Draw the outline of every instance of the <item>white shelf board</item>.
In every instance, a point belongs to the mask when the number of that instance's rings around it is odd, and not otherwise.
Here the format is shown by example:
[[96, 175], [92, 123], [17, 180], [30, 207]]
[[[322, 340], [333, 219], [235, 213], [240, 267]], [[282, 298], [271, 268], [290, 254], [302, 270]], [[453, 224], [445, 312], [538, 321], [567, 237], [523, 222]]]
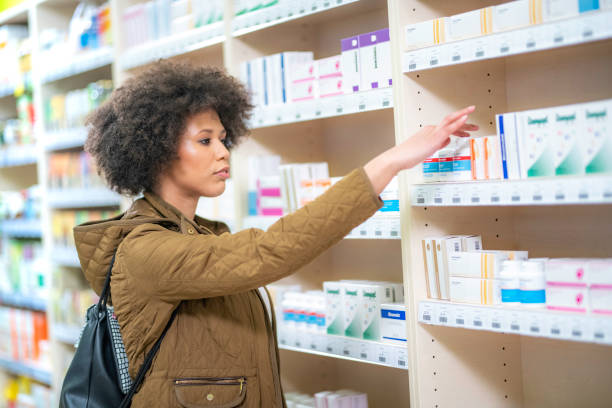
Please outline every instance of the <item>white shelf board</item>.
[[70, 57], [67, 63], [51, 67], [45, 71], [42, 77], [42, 82], [47, 83], [73, 76], [99, 68], [111, 64], [113, 59], [113, 47], [104, 47], [102, 48], [75, 55]]
[[167, 58], [191, 52], [218, 44], [222, 44], [225, 40], [223, 22], [218, 22], [209, 25], [190, 30], [186, 32], [174, 35], [151, 42], [136, 46], [125, 51], [120, 58], [120, 65], [123, 70], [127, 70], [150, 63], [162, 58]]
[[39, 297], [26, 296], [21, 294], [0, 292], [0, 305], [3, 305], [12, 307], [28, 309], [38, 311], [46, 311], [47, 303], [46, 299], [38, 298]]
[[404, 73], [414, 72], [446, 66], [453, 65], [540, 51], [572, 45], [581, 44], [599, 40], [609, 39], [612, 35], [612, 11], [597, 11], [584, 14], [574, 18], [535, 25], [500, 33], [496, 33], [465, 40], [452, 42], [405, 52], [402, 58], [402, 68]]
[[397, 345], [372, 341], [355, 339], [339, 336], [315, 334], [288, 329], [283, 331], [282, 326], [279, 335], [279, 348], [282, 349], [348, 360], [403, 369], [407, 370], [408, 364], [407, 357], [408, 353], [407, 346]]
[[68, 149], [83, 146], [87, 137], [87, 130], [84, 126], [75, 128], [53, 131], [45, 132], [44, 141], [45, 150], [50, 151]]
[[81, 328], [77, 326], [65, 324], [57, 323], [52, 326], [52, 332], [55, 339], [60, 342], [68, 344], [75, 345], [79, 338], [81, 332]]
[[419, 184], [412, 186], [411, 201], [413, 206], [501, 206], [580, 204], [597, 204], [612, 203], [612, 175], [593, 175], [584, 177], [564, 176], [549, 178], [537, 178], [520, 180], [477, 181], [465, 182]]
[[41, 238], [42, 234], [42, 227], [40, 219], [13, 219], [11, 220], [5, 220], [1, 222], [0, 227], [1, 233], [9, 237], [28, 238]]
[[506, 333], [545, 338], [612, 345], [612, 316], [563, 312], [555, 312], [544, 309], [513, 308], [502, 306], [484, 306], [454, 303], [443, 301], [428, 300], [419, 302], [418, 321], [427, 324]]
[[251, 120], [251, 128], [259, 128], [294, 123], [330, 117], [340, 116], [369, 111], [391, 108], [393, 107], [393, 88], [389, 87], [355, 93], [334, 96], [273, 106], [257, 107]]
[[81, 267], [77, 252], [76, 247], [66, 247], [54, 245], [52, 252], [52, 259], [57, 265], [79, 268]]
[[1, 12], [0, 13], [0, 25], [8, 24], [23, 23], [27, 22], [28, 18], [28, 10], [32, 1], [26, 0], [10, 8]]
[[[374, 216], [362, 224], [351, 231], [344, 239], [401, 239], [400, 221], [399, 217], [382, 219]], [[242, 229], [255, 228], [260, 229], [265, 231], [281, 217], [274, 216], [248, 216], [242, 219]]]
[[0, 149], [0, 167], [12, 167], [33, 164], [37, 163], [36, 144], [30, 144], [28, 145], [22, 145], [10, 146]]
[[21, 375], [30, 378], [47, 385], [51, 386], [51, 374], [50, 370], [41, 368], [22, 362], [15, 361], [11, 359], [0, 356], [0, 368], [1, 368], [13, 374], [17, 375]]
[[55, 209], [68, 208], [85, 208], [106, 207], [119, 206], [121, 201], [121, 195], [104, 188], [96, 187], [94, 188], [62, 189], [48, 190], [48, 202], [50, 207]]
[[309, 7], [305, 7], [307, 2], [301, 1], [287, 2], [240, 15], [235, 17], [232, 22], [232, 35], [236, 37], [284, 23], [310, 15], [327, 11], [341, 6], [359, 1], [360, 0], [326, 0], [319, 5], [313, 1]]
[[0, 84], [0, 99], [3, 98], [10, 96], [13, 96], [15, 88], [16, 87], [12, 84]]

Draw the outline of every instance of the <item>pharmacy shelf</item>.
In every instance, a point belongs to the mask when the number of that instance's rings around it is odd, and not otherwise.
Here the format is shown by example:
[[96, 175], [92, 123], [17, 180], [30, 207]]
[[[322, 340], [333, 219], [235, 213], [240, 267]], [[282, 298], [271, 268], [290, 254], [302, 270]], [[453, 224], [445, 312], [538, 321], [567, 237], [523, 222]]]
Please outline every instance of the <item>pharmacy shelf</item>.
[[0, 304], [6, 306], [33, 310], [38, 311], [46, 311], [46, 307], [47, 301], [45, 299], [18, 294], [10, 293], [4, 293], [0, 292]]
[[68, 344], [75, 345], [79, 339], [81, 331], [81, 328], [77, 326], [57, 323], [53, 325], [52, 333], [53, 332], [54, 339], [60, 342]]
[[13, 219], [11, 220], [5, 220], [1, 222], [0, 227], [1, 232], [6, 236], [18, 238], [41, 238], [42, 234], [42, 227], [40, 219]]
[[140, 45], [127, 50], [120, 58], [120, 65], [123, 70], [127, 70], [153, 62], [163, 58], [167, 58], [191, 52], [212, 46], [217, 44], [221, 44], [225, 41], [223, 21], [212, 24], [195, 29], [155, 41]]
[[282, 4], [243, 14], [234, 18], [232, 22], [232, 34], [236, 37], [284, 23], [307, 16], [327, 11], [342, 6], [359, 1], [360, 0], [326, 0], [319, 4], [319, 2], [310, 2], [310, 5], [304, 1], [286, 2]]
[[426, 70], [444, 66], [455, 65], [488, 59], [499, 58], [526, 53], [536, 52], [550, 49], [608, 39], [612, 36], [612, 27], [609, 23], [612, 19], [612, 11], [599, 11], [582, 15], [574, 18], [535, 25], [501, 33], [497, 33], [475, 38], [443, 44], [411, 51], [405, 52], [402, 59], [402, 68], [404, 73]]
[[[393, 218], [382, 219], [375, 216], [369, 219], [365, 222], [351, 231], [344, 239], [401, 239], [400, 221], [399, 217]], [[242, 229], [255, 228], [260, 229], [265, 231], [281, 217], [272, 216], [249, 216], [242, 219]]]
[[59, 265], [64, 266], [77, 268], [81, 267], [77, 252], [76, 247], [63, 246], [55, 245], [53, 249], [52, 258], [53, 262]]
[[26, 145], [10, 146], [0, 150], [0, 167], [11, 167], [34, 164], [37, 163], [36, 145], [32, 144]]
[[44, 144], [45, 150], [52, 151], [74, 148], [83, 146], [87, 137], [87, 129], [84, 127], [78, 127], [76, 128], [46, 132], [44, 139], [45, 139]]
[[260, 128], [300, 122], [330, 117], [348, 115], [362, 112], [393, 108], [393, 88], [382, 88], [358, 93], [340, 95], [279, 105], [256, 108], [251, 122], [252, 128]]
[[28, 20], [28, 10], [30, 6], [31, 1], [25, 0], [24, 1], [4, 11], [0, 12], [0, 25], [9, 24], [26, 23]]
[[0, 84], [0, 99], [5, 97], [12, 96], [14, 93], [15, 87], [14, 85], [4, 84]]
[[612, 316], [561, 312], [554, 312], [544, 309], [511, 308], [500, 306], [481, 306], [429, 300], [419, 302], [418, 321], [426, 324], [506, 333], [545, 338], [612, 345]]
[[408, 365], [407, 360], [407, 350], [405, 346], [371, 341], [347, 338], [347, 337], [328, 335], [320, 335], [292, 330], [280, 330], [279, 337], [279, 348], [287, 350], [318, 355], [372, 364], [403, 369], [407, 369]]
[[98, 187], [91, 187], [93, 188], [71, 189], [48, 190], [48, 202], [50, 207], [54, 209], [85, 208], [108, 207], [119, 206], [121, 202], [121, 196], [107, 189]]
[[18, 362], [8, 358], [0, 357], [0, 368], [1, 368], [14, 374], [24, 376], [35, 380], [46, 385], [51, 385], [51, 372], [48, 370], [39, 368], [22, 362]]
[[54, 67], [52, 67], [44, 72], [42, 76], [42, 83], [44, 84], [80, 74], [86, 72], [111, 64], [113, 60], [113, 49], [110, 47], [106, 47], [95, 50], [86, 52], [82, 54], [76, 55], [68, 59], [68, 63]]
[[590, 176], [583, 177], [563, 176], [552, 178], [531, 179], [508, 181], [481, 181], [446, 183], [417, 184], [412, 186], [411, 201], [413, 206], [506, 206], [539, 205], [584, 204], [599, 204], [612, 203], [612, 175]]

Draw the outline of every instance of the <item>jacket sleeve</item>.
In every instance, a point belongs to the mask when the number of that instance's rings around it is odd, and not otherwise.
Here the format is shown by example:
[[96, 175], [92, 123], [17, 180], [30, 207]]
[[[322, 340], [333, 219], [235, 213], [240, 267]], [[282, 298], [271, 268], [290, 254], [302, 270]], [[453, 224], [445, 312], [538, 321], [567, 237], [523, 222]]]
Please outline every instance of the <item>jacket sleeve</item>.
[[219, 235], [187, 235], [171, 231], [155, 224], [144, 224], [134, 229], [123, 241], [118, 252], [118, 259], [129, 279], [148, 295], [166, 301], [186, 300], [235, 294], [266, 285], [290, 274], [311, 261], [325, 250], [339, 241], [354, 228], [375, 213], [382, 205], [380, 198], [376, 195], [364, 170], [360, 168], [350, 173], [317, 199], [291, 214], [281, 218], [265, 232], [257, 229], [247, 229], [234, 234], [226, 233]]

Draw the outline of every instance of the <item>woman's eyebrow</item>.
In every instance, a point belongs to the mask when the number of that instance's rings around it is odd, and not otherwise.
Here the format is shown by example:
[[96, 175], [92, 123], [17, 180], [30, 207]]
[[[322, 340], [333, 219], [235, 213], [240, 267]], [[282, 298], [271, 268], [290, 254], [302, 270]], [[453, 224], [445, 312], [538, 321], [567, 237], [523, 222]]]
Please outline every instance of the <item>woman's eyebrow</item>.
[[[204, 129], [200, 129], [198, 133], [207, 133], [212, 134], [216, 132], [212, 129], [206, 128]], [[220, 132], [220, 134], [225, 134], [227, 133], [225, 129], [222, 129]]]

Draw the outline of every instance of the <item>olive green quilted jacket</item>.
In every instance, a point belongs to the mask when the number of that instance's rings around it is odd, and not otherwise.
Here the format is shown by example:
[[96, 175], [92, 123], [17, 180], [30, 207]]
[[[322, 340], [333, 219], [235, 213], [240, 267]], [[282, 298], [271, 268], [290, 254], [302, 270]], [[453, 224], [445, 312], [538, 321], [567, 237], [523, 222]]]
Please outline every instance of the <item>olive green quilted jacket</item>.
[[190, 221], [176, 209], [149, 192], [134, 202], [128, 211], [114, 219], [89, 223], [75, 227], [74, 232], [82, 270], [95, 292], [100, 293], [111, 257], [117, 253], [111, 281], [111, 296], [125, 345], [130, 367], [130, 375], [134, 378], [147, 353], [160, 335], [174, 309], [180, 309], [164, 340], [140, 391], [135, 395], [132, 407], [284, 407], [278, 361], [278, 351], [274, 330], [258, 288], [291, 274], [339, 241], [355, 227], [375, 213], [382, 205], [363, 169], [356, 169], [314, 201], [295, 212], [280, 219], [266, 231], [250, 229], [231, 234], [226, 225], [198, 217]]

